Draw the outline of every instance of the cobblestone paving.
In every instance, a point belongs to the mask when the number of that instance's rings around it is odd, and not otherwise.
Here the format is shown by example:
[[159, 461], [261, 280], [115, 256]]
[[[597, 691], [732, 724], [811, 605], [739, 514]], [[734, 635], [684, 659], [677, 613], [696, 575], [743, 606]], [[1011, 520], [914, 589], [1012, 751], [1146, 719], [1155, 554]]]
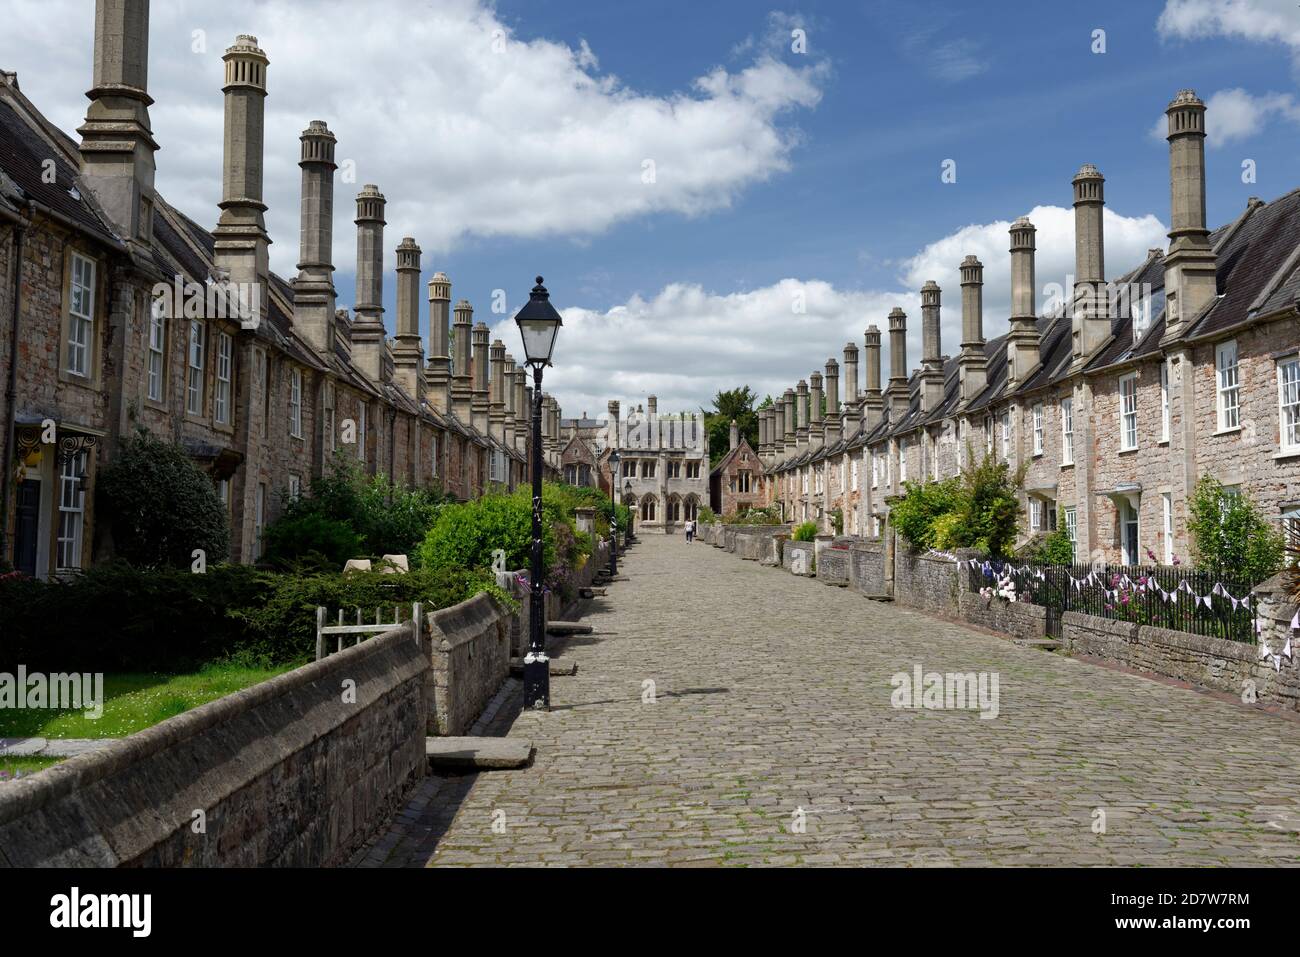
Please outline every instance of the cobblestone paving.
[[[647, 537], [624, 561], [627, 582], [616, 583], [585, 619], [596, 629], [563, 652], [580, 662], [578, 675], [552, 679], [552, 713], [518, 715], [508, 733], [532, 739], [538, 751], [534, 767], [428, 780], [389, 835], [371, 851], [370, 863], [449, 865], [1221, 865], [1296, 864], [1300, 859], [1300, 724], [1190, 691], [1047, 653], [741, 560], [705, 544]], [[971, 710], [895, 710], [890, 676], [919, 664], [925, 671], [998, 673], [999, 714], [990, 720]], [[645, 681], [655, 682], [655, 703], [642, 703]], [[1093, 832], [1098, 808], [1105, 813], [1105, 834]], [[795, 826], [797, 808], [805, 812], [803, 833]]]

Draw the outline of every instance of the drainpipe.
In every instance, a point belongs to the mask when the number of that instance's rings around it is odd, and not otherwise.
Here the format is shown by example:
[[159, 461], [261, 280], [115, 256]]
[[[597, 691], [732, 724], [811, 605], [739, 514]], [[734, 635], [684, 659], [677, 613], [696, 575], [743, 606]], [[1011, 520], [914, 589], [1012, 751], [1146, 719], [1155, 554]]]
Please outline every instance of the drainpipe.
[[[390, 483], [395, 483], [395, 447], [396, 443], [395, 424], [397, 416], [397, 410], [395, 404], [391, 409], [389, 415], [389, 424], [388, 437], [390, 456], [390, 462], [388, 472], [388, 478]], [[391, 503], [391, 493], [388, 501]]]
[[0, 479], [0, 561], [8, 554], [7, 527], [10, 486], [16, 447], [16, 387], [17, 347], [21, 309], [22, 273], [28, 219], [19, 218], [13, 225], [15, 247], [12, 314], [10, 323], [9, 360], [6, 388], [6, 452], [3, 463], [3, 475]]

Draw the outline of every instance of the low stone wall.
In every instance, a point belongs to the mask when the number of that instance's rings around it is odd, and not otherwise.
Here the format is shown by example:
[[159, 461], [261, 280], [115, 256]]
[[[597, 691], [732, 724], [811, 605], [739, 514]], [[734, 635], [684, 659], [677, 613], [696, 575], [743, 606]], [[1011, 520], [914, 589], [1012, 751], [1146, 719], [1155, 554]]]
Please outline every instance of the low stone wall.
[[426, 773], [424, 678], [430, 667], [427, 653], [404, 626], [257, 685], [199, 707], [0, 789], [0, 864], [18, 867], [162, 866], [328, 866], [342, 863], [403, 804], [410, 788]]
[[816, 567], [816, 578], [825, 584], [846, 587], [850, 580], [850, 554], [847, 545], [839, 545], [831, 543], [817, 552]]
[[466, 602], [428, 614], [431, 666], [425, 676], [427, 734], [453, 736], [464, 735], [509, 675], [511, 644], [508, 612], [486, 594], [480, 594]]
[[778, 525], [776, 526], [736, 526], [732, 539], [733, 544], [730, 549], [744, 560], [761, 561], [769, 552], [770, 547], [768, 543], [774, 538], [789, 531], [788, 526]]
[[782, 563], [783, 548], [790, 540], [789, 533], [783, 531], [772, 536], [763, 538], [760, 546], [759, 565], [773, 567], [781, 567]]
[[814, 542], [791, 541], [784, 542], [782, 553], [782, 565], [788, 571], [800, 576], [811, 577], [815, 576], [815, 551]]
[[959, 594], [959, 617], [968, 622], [994, 630], [1004, 632], [1018, 638], [1041, 638], [1046, 636], [1046, 622], [1047, 610], [1044, 606], [1023, 602], [1012, 602], [990, 596], [986, 598], [978, 593], [962, 590]]
[[849, 584], [860, 593], [871, 596], [885, 595], [887, 587], [884, 564], [885, 554], [884, 544], [879, 540], [858, 539], [849, 545]]
[[956, 563], [950, 559], [941, 557], [930, 557], [907, 548], [900, 543], [895, 547], [895, 561], [893, 598], [898, 603], [948, 617], [956, 617], [959, 613], [958, 593], [959, 585]]

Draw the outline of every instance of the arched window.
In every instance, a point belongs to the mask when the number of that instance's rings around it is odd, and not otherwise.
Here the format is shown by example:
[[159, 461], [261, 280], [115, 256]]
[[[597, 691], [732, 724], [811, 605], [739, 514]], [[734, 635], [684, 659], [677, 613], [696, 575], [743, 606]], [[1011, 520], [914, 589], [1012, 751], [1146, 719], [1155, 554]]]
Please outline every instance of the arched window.
[[685, 500], [684, 519], [692, 521], [697, 520], [698, 504], [698, 500], [693, 494]]
[[641, 505], [641, 520], [651, 522], [656, 521], [656, 500], [654, 496], [650, 495], [646, 495], [642, 500]]
[[678, 522], [682, 521], [682, 503], [679, 497], [674, 496], [668, 500], [667, 509], [667, 520], [670, 522]]

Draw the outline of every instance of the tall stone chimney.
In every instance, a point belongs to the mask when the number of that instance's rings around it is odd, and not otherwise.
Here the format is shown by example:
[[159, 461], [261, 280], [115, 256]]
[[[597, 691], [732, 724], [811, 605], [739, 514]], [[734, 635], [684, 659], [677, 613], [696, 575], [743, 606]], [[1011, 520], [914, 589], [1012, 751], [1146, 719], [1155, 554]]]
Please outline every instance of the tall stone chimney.
[[419, 329], [421, 250], [412, 237], [405, 237], [397, 248], [397, 321], [396, 344], [393, 350], [395, 375], [398, 384], [407, 395], [418, 401], [424, 398], [424, 358]]
[[807, 381], [801, 379], [797, 384], [795, 392], [796, 412], [796, 446], [798, 450], [803, 451], [808, 447], [809, 439], [809, 387]]
[[987, 358], [985, 353], [982, 308], [983, 265], [974, 255], [967, 255], [960, 266], [962, 294], [962, 319], [963, 339], [958, 360], [959, 390], [959, 402], [963, 406], [974, 400], [987, 386]]
[[826, 410], [824, 433], [824, 441], [827, 446], [831, 446], [838, 442], [841, 435], [841, 424], [842, 418], [839, 397], [839, 365], [832, 356], [826, 361], [825, 370]]
[[884, 402], [881, 386], [882, 380], [881, 331], [873, 324], [866, 329], [864, 339], [865, 361], [865, 390], [863, 404], [863, 427], [870, 432], [883, 418]]
[[1019, 217], [1010, 228], [1011, 292], [1010, 329], [1007, 340], [1008, 370], [1008, 385], [1015, 387], [1026, 381], [1040, 365], [1040, 340], [1035, 313], [1036, 278], [1035, 267], [1036, 229], [1026, 217]]
[[739, 429], [736, 420], [733, 418], [730, 423], [729, 432], [729, 450], [735, 450], [739, 443]]
[[611, 399], [607, 404], [607, 421], [606, 425], [607, 439], [607, 447], [620, 450], [620, 455], [623, 447], [622, 437], [620, 433], [620, 401]]
[[527, 369], [523, 367], [517, 367], [515, 375], [515, 401], [518, 425], [516, 437], [516, 448], [521, 451], [527, 452], [529, 437], [531, 433], [531, 420], [532, 410], [528, 400]]
[[516, 406], [516, 394], [517, 366], [513, 356], [507, 353], [503, 362], [501, 389], [504, 405], [503, 441], [508, 448], [516, 448], [515, 439], [520, 420], [518, 410]]
[[1075, 283], [1072, 316], [1072, 346], [1075, 365], [1081, 365], [1110, 335], [1109, 299], [1105, 284], [1103, 223], [1104, 199], [1104, 178], [1093, 164], [1085, 164], [1073, 179], [1076, 243]]
[[920, 377], [920, 402], [922, 411], [930, 412], [938, 408], [942, 402], [944, 387], [943, 362], [941, 340], [941, 289], [935, 281], [929, 279], [921, 289], [922, 327], [923, 338], [922, 347], [922, 365]]
[[429, 302], [429, 356], [426, 367], [428, 387], [434, 409], [443, 414], [450, 410], [451, 357], [449, 327], [451, 286], [450, 279], [440, 270], [427, 283], [427, 294]]
[[158, 147], [149, 124], [149, 107], [154, 101], [148, 96], [149, 54], [149, 0], [95, 0], [95, 70], [87, 96], [91, 103], [81, 128], [81, 175], [119, 235], [128, 242], [147, 244], [153, 228], [153, 155]]
[[1210, 244], [1206, 220], [1206, 196], [1204, 151], [1206, 106], [1192, 90], [1181, 90], [1167, 108], [1171, 185], [1171, 224], [1169, 252], [1165, 259], [1165, 288], [1167, 298], [1165, 339], [1182, 335], [1187, 326], [1216, 295], [1216, 256]]
[[386, 199], [374, 184], [366, 184], [356, 198], [357, 254], [356, 285], [352, 334], [354, 363], [371, 382], [382, 383], [384, 371], [384, 353], [386, 346], [386, 333], [383, 320], [383, 266], [384, 258], [383, 239]]
[[81, 128], [80, 175], [117, 231], [126, 241], [147, 245], [151, 237], [155, 168], [154, 152], [159, 148], [152, 135], [148, 108], [153, 102], [147, 91], [149, 14], [149, 0], [97, 0], [95, 7], [94, 61], [92, 87], [86, 94], [91, 102]]
[[906, 315], [900, 307], [894, 307], [888, 315], [891, 359], [891, 374], [888, 389], [888, 397], [891, 424], [897, 425], [907, 413], [909, 397], [908, 390], [906, 332]]
[[843, 400], [847, 411], [855, 406], [859, 398], [859, 386], [858, 369], [859, 351], [856, 345], [851, 341], [846, 343], [843, 350], [844, 368], [844, 396]]
[[768, 449], [770, 409], [759, 409], [758, 414], [759, 436], [759, 443], [758, 452], [761, 458], [765, 458]]
[[464, 425], [472, 425], [472, 396], [473, 392], [471, 358], [471, 335], [473, 308], [467, 300], [462, 299], [454, 306], [453, 339], [453, 371], [451, 388], [452, 410], [456, 418]]
[[299, 165], [301, 169], [299, 274], [293, 281], [293, 325], [317, 353], [327, 355], [334, 350], [337, 308], [335, 287], [333, 283], [332, 244], [333, 204], [336, 138], [323, 120], [312, 120], [300, 136], [301, 149]]
[[815, 371], [810, 375], [809, 416], [809, 439], [811, 448], [818, 448], [823, 445], [825, 426], [823, 412], [823, 381], [820, 372]]
[[252, 312], [256, 296], [257, 323], [266, 317], [268, 302], [268, 249], [270, 242], [264, 223], [263, 179], [264, 106], [268, 60], [254, 36], [240, 35], [225, 54], [223, 181], [223, 198], [220, 204], [221, 212], [214, 234], [215, 244], [214, 261], [218, 271], [241, 291], [241, 304]]
[[783, 451], [786, 456], [791, 455], [797, 448], [798, 424], [798, 416], [796, 410], [796, 394], [794, 389], [788, 387], [783, 396], [784, 412], [784, 430]]
[[489, 423], [491, 434], [500, 441], [504, 441], [505, 431], [506, 400], [504, 387], [505, 355], [505, 345], [500, 339], [492, 342], [489, 348], [490, 378], [489, 386], [490, 394]]
[[472, 342], [473, 346], [472, 365], [472, 423], [475, 429], [484, 435], [489, 435], [490, 409], [489, 372], [489, 343], [490, 333], [486, 324], [480, 321], [472, 327]]
[[770, 451], [775, 461], [783, 457], [785, 434], [784, 416], [785, 412], [784, 395], [779, 395], [775, 398], [771, 411], [771, 419], [769, 425], [769, 441]]

